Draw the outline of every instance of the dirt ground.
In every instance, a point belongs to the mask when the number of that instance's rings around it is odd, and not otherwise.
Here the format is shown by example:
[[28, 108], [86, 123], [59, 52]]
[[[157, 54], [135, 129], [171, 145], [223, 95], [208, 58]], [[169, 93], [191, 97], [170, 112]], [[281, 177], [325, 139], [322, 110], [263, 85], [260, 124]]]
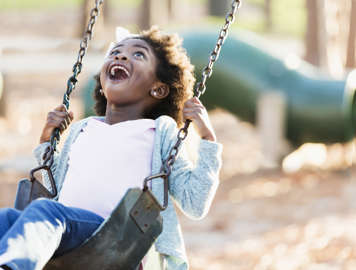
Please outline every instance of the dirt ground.
[[[221, 183], [208, 216], [201, 221], [193, 221], [182, 215], [180, 217], [190, 263], [192, 270], [218, 270], [222, 269], [251, 270], [351, 270], [356, 269], [356, 199], [356, 168], [349, 166], [345, 156], [350, 150], [350, 146], [336, 145], [326, 147], [326, 160], [317, 166], [305, 166], [293, 173], [285, 173], [281, 168], [265, 169], [262, 165], [262, 157], [258, 135], [254, 127], [219, 109], [211, 113], [211, 118], [219, 140], [224, 146]], [[0, 117], [0, 207], [12, 206], [18, 180], [27, 176], [28, 171], [34, 164], [31, 154], [32, 150], [37, 144], [46, 113], [60, 102], [69, 72], [25, 73], [12, 72], [6, 77], [7, 99], [7, 117]], [[33, 38], [48, 34], [48, 26], [38, 17], [36, 22], [24, 21], [29, 25], [25, 34], [30, 35], [33, 28]], [[12, 31], [7, 28], [10, 24], [8, 20], [0, 20], [0, 37], [11, 38], [11, 32], [24, 31], [20, 23], [13, 22]], [[76, 119], [80, 119], [83, 108], [78, 94], [74, 94], [71, 107], [75, 114]], [[22, 53], [9, 50], [8, 53], [15, 54]], [[87, 74], [83, 74], [82, 80], [85, 81]], [[45, 17], [42, 13], [43, 18], [48, 20], [49, 13]], [[6, 14], [0, 14], [3, 19]]]

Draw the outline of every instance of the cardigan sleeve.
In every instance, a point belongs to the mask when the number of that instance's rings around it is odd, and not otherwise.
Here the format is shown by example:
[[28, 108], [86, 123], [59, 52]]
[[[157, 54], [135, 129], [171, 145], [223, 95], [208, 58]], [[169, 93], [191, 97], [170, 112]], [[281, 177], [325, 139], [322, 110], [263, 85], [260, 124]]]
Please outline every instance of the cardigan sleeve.
[[[60, 163], [63, 158], [63, 151], [59, 152], [55, 151], [57, 152], [54, 152], [54, 161], [50, 168], [51, 168], [52, 173], [58, 190], [58, 175], [60, 172], [61, 168]], [[50, 144], [50, 142], [45, 142], [43, 143], [38, 145], [33, 151], [33, 153], [39, 165], [43, 164], [43, 160], [42, 158], [44, 153], [46, 149]], [[77, 122], [70, 125], [68, 137], [67, 137], [63, 147], [63, 149], [69, 149], [71, 141], [70, 137], [71, 138], [72, 138], [74, 133], [79, 126], [79, 122]], [[52, 192], [53, 192], [47, 173], [47, 172], [43, 171], [42, 174], [43, 182], [46, 188]], [[58, 199], [58, 196], [54, 199]]]
[[[171, 174], [169, 178], [169, 189], [170, 193], [177, 205], [182, 211], [186, 215], [193, 219], [200, 219], [206, 216], [216, 192], [219, 182], [219, 173], [222, 163], [221, 159], [222, 147], [221, 143], [212, 142], [204, 139], [200, 139], [198, 147], [198, 160], [194, 163], [189, 159], [186, 147], [186, 144], [183, 143], [176, 160], [173, 165]], [[172, 146], [176, 143], [177, 129], [170, 128], [165, 137], [166, 142], [169, 141], [169, 143], [164, 143], [170, 147], [165, 148], [165, 157], [166, 159]]]

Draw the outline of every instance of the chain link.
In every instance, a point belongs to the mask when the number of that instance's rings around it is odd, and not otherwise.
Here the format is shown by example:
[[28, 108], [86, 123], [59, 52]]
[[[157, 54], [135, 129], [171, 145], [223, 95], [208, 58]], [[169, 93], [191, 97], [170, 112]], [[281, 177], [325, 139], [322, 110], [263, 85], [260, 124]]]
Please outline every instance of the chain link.
[[[63, 97], [63, 103], [68, 111], [69, 107], [70, 96], [75, 87], [78, 80], [77, 77], [81, 72], [82, 68], [82, 62], [88, 48], [88, 43], [91, 39], [93, 35], [93, 31], [94, 25], [100, 12], [99, 11], [102, 4], [104, 0], [95, 0], [95, 7], [91, 10], [90, 14], [90, 18], [85, 32], [83, 38], [80, 43], [80, 48], [78, 54], [77, 60], [74, 65], [72, 70], [74, 74], [68, 79], [67, 84], [67, 90]], [[51, 166], [53, 162], [53, 157], [55, 150], [56, 152], [56, 147], [60, 139], [60, 131], [57, 127], [53, 132], [51, 136], [50, 142], [50, 146], [46, 150], [43, 156], [43, 161], [44, 159], [43, 165]]]
[[[208, 78], [212, 75], [213, 70], [213, 66], [219, 57], [222, 46], [228, 35], [228, 31], [231, 25], [235, 19], [235, 15], [241, 4], [241, 0], [233, 0], [231, 6], [231, 11], [226, 15], [225, 19], [225, 23], [221, 30], [217, 41], [215, 47], [210, 55], [208, 65], [203, 69], [201, 81], [197, 83], [195, 91], [194, 96], [199, 98], [205, 92], [206, 88], [206, 82]], [[172, 171], [172, 167], [178, 155], [180, 146], [187, 136], [188, 134], [188, 130], [191, 120], [186, 120], [185, 124], [179, 131], [177, 137], [177, 141], [170, 151], [169, 155], [164, 164], [160, 172], [164, 171], [167, 177], [168, 177]]]

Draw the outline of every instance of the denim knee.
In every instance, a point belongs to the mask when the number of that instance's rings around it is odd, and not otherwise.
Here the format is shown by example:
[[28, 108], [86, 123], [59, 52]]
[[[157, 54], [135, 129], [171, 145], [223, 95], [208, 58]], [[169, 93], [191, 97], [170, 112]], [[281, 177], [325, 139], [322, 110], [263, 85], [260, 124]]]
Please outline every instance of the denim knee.
[[56, 207], [57, 202], [54, 201], [50, 199], [46, 198], [38, 198], [30, 203], [27, 207], [36, 208], [41, 208]]
[[40, 198], [33, 201], [26, 207], [24, 211], [39, 211], [43, 214], [51, 214], [58, 213], [59, 207], [58, 209], [59, 203], [53, 200], [46, 198]]
[[11, 223], [15, 222], [15, 221], [18, 217], [20, 215], [21, 211], [18, 210], [13, 208], [7, 207], [5, 208], [1, 208], [0, 211], [0, 221], [3, 222], [6, 220], [7, 221], [11, 224]]

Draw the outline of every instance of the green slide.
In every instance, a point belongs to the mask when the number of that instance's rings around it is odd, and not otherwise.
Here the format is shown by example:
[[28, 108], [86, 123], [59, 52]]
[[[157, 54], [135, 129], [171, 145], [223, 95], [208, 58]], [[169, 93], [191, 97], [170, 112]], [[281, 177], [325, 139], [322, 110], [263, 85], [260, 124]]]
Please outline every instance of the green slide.
[[[259, 96], [267, 91], [280, 91], [286, 98], [287, 107], [286, 118], [287, 137], [295, 146], [307, 142], [320, 142], [327, 143], [348, 141], [353, 138], [356, 121], [354, 98], [356, 87], [356, 71], [352, 72], [345, 80], [333, 80], [322, 74], [315, 68], [304, 62], [300, 62], [298, 67], [288, 68], [284, 61], [267, 53], [250, 42], [244, 41], [242, 37], [235, 38], [231, 34], [224, 44], [219, 58], [214, 67], [213, 75], [207, 80], [207, 90], [201, 98], [208, 108], [220, 107], [232, 113], [242, 119], [254, 123], [256, 118], [256, 106]], [[209, 55], [216, 41], [216, 34], [212, 32], [190, 32], [184, 34], [184, 46], [187, 50], [196, 68], [198, 80], [201, 76], [200, 72], [207, 64]]]

